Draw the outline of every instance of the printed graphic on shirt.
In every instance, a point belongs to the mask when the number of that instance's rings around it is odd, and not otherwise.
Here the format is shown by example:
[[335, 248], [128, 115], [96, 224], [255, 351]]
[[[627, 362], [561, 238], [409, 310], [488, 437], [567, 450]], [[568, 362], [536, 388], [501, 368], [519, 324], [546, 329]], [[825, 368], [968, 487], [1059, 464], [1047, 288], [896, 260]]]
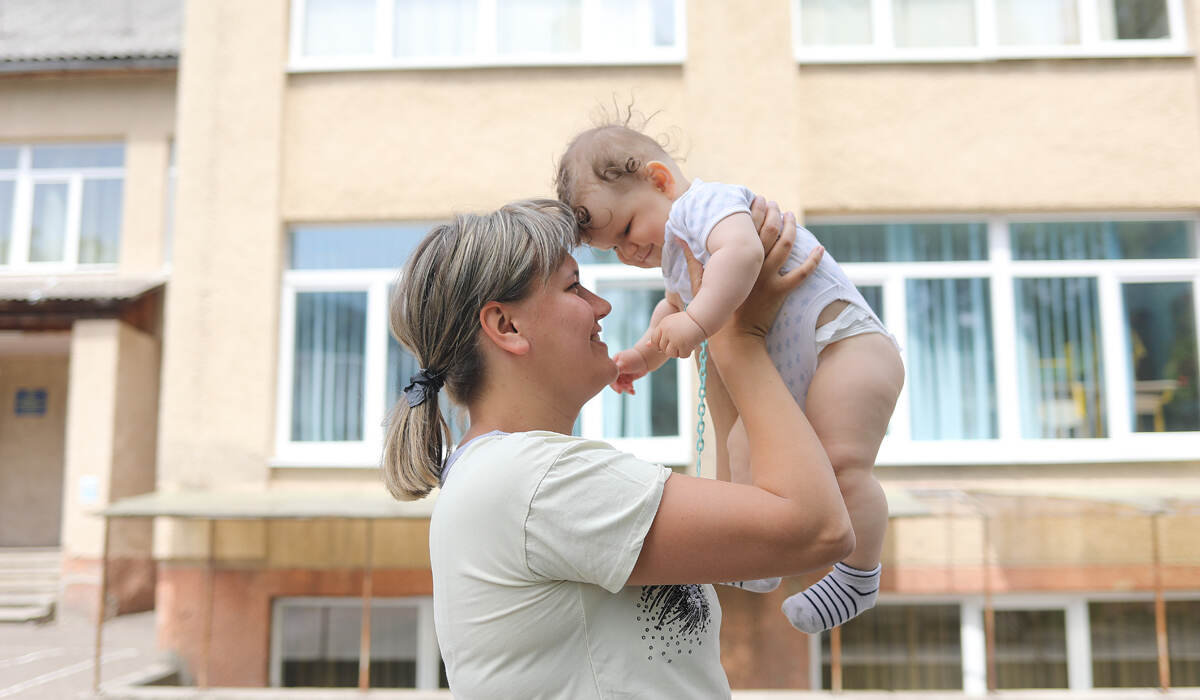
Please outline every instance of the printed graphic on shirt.
[[663, 660], [672, 664], [673, 657], [693, 654], [694, 649], [703, 644], [703, 638], [711, 619], [710, 607], [702, 586], [694, 584], [643, 586], [637, 606], [637, 619], [642, 629], [642, 639], [647, 643], [648, 661]]

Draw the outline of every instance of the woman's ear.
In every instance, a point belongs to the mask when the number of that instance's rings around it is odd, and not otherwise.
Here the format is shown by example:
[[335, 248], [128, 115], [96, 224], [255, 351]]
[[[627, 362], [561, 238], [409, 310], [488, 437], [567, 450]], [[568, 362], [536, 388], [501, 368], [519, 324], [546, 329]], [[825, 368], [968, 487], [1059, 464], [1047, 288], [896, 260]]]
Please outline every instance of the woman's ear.
[[499, 302], [493, 301], [484, 305], [480, 312], [479, 317], [482, 330], [487, 339], [500, 349], [515, 355], [525, 355], [529, 350], [529, 340], [521, 335], [515, 324], [509, 309]]
[[647, 174], [650, 181], [655, 188], [669, 196], [673, 196], [676, 181], [674, 175], [669, 166], [660, 161], [651, 161], [646, 164]]

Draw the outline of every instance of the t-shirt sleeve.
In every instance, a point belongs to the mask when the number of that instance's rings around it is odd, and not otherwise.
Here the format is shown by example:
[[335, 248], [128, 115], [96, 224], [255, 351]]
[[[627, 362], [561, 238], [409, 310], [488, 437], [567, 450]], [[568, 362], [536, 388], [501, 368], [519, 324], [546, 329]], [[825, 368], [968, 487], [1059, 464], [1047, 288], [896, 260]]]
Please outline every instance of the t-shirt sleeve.
[[640, 554], [644, 539], [655, 517], [670, 470], [616, 450], [604, 443], [579, 439], [571, 443], [547, 470], [533, 494], [525, 524], [525, 555], [530, 572], [550, 580], [566, 580], [593, 583], [615, 594], [624, 586]]
[[731, 215], [738, 213], [750, 213], [750, 206], [754, 195], [744, 187], [711, 182], [704, 182], [695, 185], [685, 194], [683, 205], [672, 210], [671, 223], [681, 231], [686, 232], [683, 237], [691, 248], [693, 255], [702, 261], [707, 260], [707, 239], [714, 227], [721, 221]]

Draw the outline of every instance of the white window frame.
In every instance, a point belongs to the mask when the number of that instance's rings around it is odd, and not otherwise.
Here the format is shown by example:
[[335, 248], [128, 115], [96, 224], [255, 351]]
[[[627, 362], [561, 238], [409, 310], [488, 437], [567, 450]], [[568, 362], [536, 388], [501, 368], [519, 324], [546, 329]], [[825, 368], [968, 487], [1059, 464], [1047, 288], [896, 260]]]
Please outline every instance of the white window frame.
[[[32, 155], [34, 145], [20, 145], [18, 149], [17, 169], [0, 169], [0, 180], [14, 182], [13, 207], [8, 262], [0, 260], [0, 275], [33, 275], [114, 271], [118, 267], [120, 256], [119, 246], [117, 261], [101, 263], [78, 263], [78, 256], [82, 218], [83, 180], [121, 180], [124, 193], [125, 167], [47, 168], [32, 168]], [[68, 189], [63, 261], [29, 262], [34, 194], [34, 187], [41, 184], [66, 184]], [[122, 207], [122, 229], [117, 246], [124, 234], [124, 207]], [[103, 145], [125, 145], [118, 142], [103, 142]], [[70, 144], [49, 143], [35, 145], [74, 145]]]
[[[1082, 463], [1137, 461], [1169, 461], [1194, 459], [1200, 435], [1197, 431], [1160, 433], [1134, 432], [1130, 423], [1129, 368], [1126, 362], [1126, 333], [1120, 284], [1131, 282], [1192, 282], [1197, 332], [1200, 336], [1200, 259], [1149, 260], [1013, 261], [1008, 224], [1030, 222], [1191, 220], [1195, 249], [1200, 252], [1200, 219], [1195, 212], [1091, 213], [1066, 214], [913, 216], [900, 214], [853, 217], [811, 217], [807, 225], [910, 223], [944, 223], [987, 222], [990, 260], [976, 261], [880, 263], [839, 263], [855, 284], [884, 287], [884, 321], [903, 349], [907, 346], [906, 279], [986, 277], [990, 282], [998, 432], [996, 438], [969, 440], [912, 440], [909, 385], [905, 383], [876, 463], [890, 466], [988, 464]], [[1101, 337], [1104, 367], [1107, 438], [1028, 439], [1021, 436], [1016, 355], [1016, 324], [1013, 280], [1040, 277], [1096, 277], [1100, 303]]]
[[[606, 387], [583, 407], [581, 414], [582, 435], [606, 441], [620, 450], [632, 453], [645, 460], [673, 466], [686, 465], [694, 459], [694, 451], [691, 443], [695, 424], [695, 385], [692, 358], [676, 360], [678, 396], [678, 423], [680, 430], [679, 435], [642, 438], [612, 438], [603, 436], [603, 396], [612, 389]], [[598, 293], [601, 285], [610, 284], [660, 290], [665, 288], [661, 272], [655, 269], [642, 269], [620, 264], [581, 264], [580, 269], [580, 282], [587, 288]], [[609, 347], [610, 355], [625, 348]]]
[[686, 56], [686, 0], [674, 0], [676, 45], [668, 47], [652, 47], [636, 51], [614, 51], [605, 47], [603, 41], [588, 29], [596, 23], [588, 21], [588, 16], [596, 14], [599, 0], [581, 0], [581, 51], [565, 53], [499, 54], [496, 50], [496, 3], [502, 0], [479, 0], [478, 23], [480, 40], [475, 54], [461, 56], [399, 57], [393, 55], [393, 32], [394, 2], [390, 0], [376, 0], [374, 47], [372, 52], [349, 56], [304, 56], [303, 47], [307, 0], [292, 0], [288, 72], [309, 72], [410, 69], [451, 69], [514, 66], [650, 65], [682, 64]]
[[871, 0], [873, 44], [845, 46], [807, 46], [803, 45], [800, 7], [804, 0], [792, 0], [793, 43], [796, 61], [803, 63], [963, 62], [1053, 58], [1108, 58], [1162, 56], [1191, 56], [1186, 34], [1186, 19], [1182, 0], [1167, 0], [1169, 38], [1148, 40], [1101, 40], [1098, 3], [1106, 0], [1077, 0], [1080, 40], [1078, 44], [1064, 45], [1002, 45], [998, 43], [995, 0], [974, 0], [976, 27], [975, 45], [967, 47], [895, 47], [892, 17], [892, 0]]
[[[372, 598], [370, 604], [372, 608], [416, 608], [418, 613], [416, 690], [437, 690], [439, 686], [439, 664], [441, 657], [436, 635], [433, 610], [433, 600], [431, 596], [414, 596], [401, 598]], [[270, 687], [282, 687], [282, 670], [283, 610], [288, 607], [352, 607], [360, 610], [365, 599], [354, 597], [281, 597], [272, 600], [269, 682]]]
[[[1065, 616], [1068, 675], [1068, 691], [1080, 691], [1093, 689], [1090, 621], [1088, 606], [1090, 602], [1147, 602], [1155, 600], [1153, 593], [1133, 592], [1083, 592], [1072, 594], [1014, 594], [993, 596], [993, 610], [1064, 610]], [[967, 696], [987, 696], [986, 658], [983, 596], [930, 596], [881, 593], [877, 605], [939, 605], [956, 604], [960, 606], [960, 642], [962, 650], [963, 694]], [[821, 634], [810, 634], [809, 671], [812, 691], [828, 690], [822, 686]], [[1166, 601], [1185, 601], [1200, 600], [1200, 592], [1174, 591], [1163, 593]]]

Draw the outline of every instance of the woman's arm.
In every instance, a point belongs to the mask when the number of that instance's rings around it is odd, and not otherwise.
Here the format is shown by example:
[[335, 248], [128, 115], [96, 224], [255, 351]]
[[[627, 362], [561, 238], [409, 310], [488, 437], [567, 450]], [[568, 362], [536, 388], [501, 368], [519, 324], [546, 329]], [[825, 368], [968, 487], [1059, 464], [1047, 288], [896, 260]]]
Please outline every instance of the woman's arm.
[[846, 509], [828, 460], [812, 428], [781, 379], [765, 350], [765, 336], [785, 296], [815, 267], [816, 259], [784, 275], [778, 274], [796, 235], [794, 217], [785, 217], [780, 233], [778, 213], [773, 210], [762, 228], [762, 241], [771, 247], [748, 299], [734, 314], [730, 323], [710, 340], [710, 349], [727, 389], [742, 418], [750, 439], [753, 485], [740, 485], [674, 474], [667, 481], [657, 514], [644, 542], [640, 557], [627, 583], [632, 585], [710, 582], [804, 573], [836, 562], [853, 550], [854, 539]]

